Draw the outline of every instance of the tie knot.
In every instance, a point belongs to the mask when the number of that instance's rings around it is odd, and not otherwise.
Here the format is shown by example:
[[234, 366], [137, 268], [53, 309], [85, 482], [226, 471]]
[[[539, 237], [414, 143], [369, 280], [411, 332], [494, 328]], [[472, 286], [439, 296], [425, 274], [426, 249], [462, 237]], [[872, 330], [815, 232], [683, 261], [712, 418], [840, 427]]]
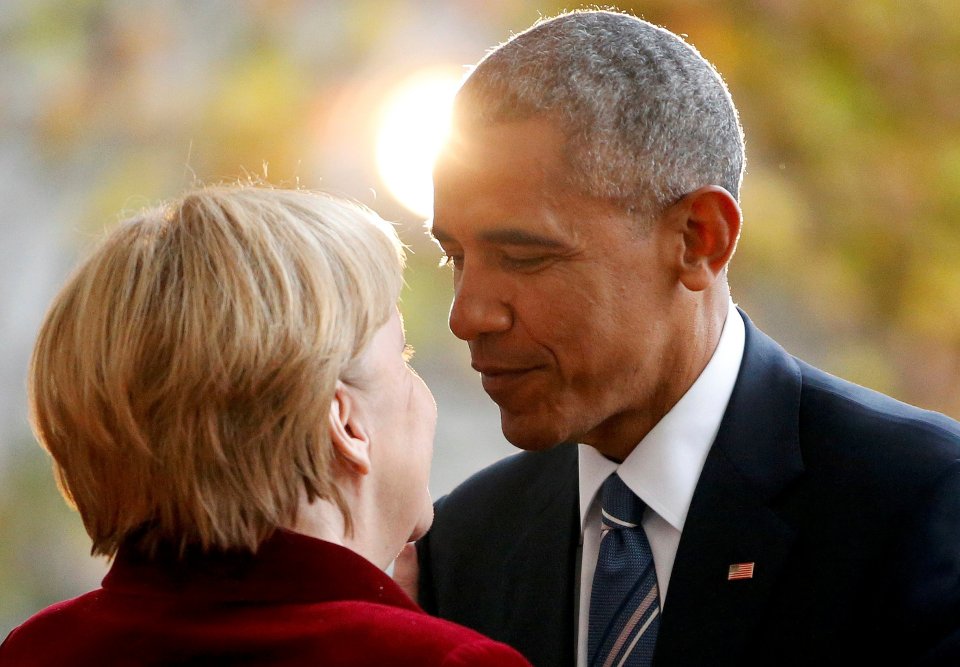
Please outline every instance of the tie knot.
[[617, 474], [613, 473], [604, 482], [601, 489], [601, 503], [604, 524], [611, 529], [636, 527], [640, 525], [645, 505], [643, 501], [631, 491]]

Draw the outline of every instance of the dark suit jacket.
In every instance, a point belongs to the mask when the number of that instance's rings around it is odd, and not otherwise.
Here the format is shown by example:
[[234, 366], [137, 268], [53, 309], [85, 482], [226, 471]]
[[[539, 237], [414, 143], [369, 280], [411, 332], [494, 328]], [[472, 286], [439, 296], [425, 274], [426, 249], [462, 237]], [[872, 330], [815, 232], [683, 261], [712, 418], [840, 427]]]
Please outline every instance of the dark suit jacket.
[[[940, 642], [960, 625], [960, 425], [942, 415], [926, 412], [830, 376], [786, 354], [745, 317], [746, 349], [733, 394], [695, 491], [672, 573], [654, 660], [655, 665], [751, 665], [910, 664], [939, 643], [938, 664], [951, 664], [958, 654]], [[517, 648], [539, 667], [574, 665], [575, 603], [579, 531], [576, 448], [563, 444], [548, 452], [519, 454], [478, 473], [438, 503], [434, 528], [418, 546], [421, 565], [420, 602], [427, 611], [466, 625]], [[729, 564], [755, 562], [753, 579], [727, 581]]]
[[0, 665], [23, 667], [45, 665], [298, 665], [403, 666], [528, 665], [515, 651], [465, 628], [425, 615], [380, 569], [346, 548], [283, 530], [262, 545], [256, 557], [234, 555], [192, 556], [182, 563], [166, 557], [148, 560], [122, 549], [99, 590], [50, 607], [14, 630], [0, 647]]

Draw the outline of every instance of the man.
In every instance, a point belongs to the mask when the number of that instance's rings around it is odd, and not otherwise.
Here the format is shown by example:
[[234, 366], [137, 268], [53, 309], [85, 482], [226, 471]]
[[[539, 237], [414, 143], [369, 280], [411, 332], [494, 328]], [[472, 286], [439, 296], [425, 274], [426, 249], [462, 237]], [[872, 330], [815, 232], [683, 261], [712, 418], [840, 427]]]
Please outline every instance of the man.
[[945, 656], [942, 644], [960, 617], [960, 424], [834, 378], [790, 356], [761, 332], [731, 302], [725, 274], [742, 226], [738, 198], [744, 163], [742, 131], [727, 89], [713, 67], [676, 35], [626, 14], [587, 10], [543, 21], [492, 51], [478, 64], [457, 95], [452, 138], [436, 166], [434, 235], [453, 267], [454, 293], [449, 328], [468, 344], [485, 390], [499, 406], [504, 436], [526, 451], [482, 471], [436, 504], [435, 526], [418, 547], [423, 608], [512, 644], [538, 666], [613, 664], [710, 665], [902, 664]]

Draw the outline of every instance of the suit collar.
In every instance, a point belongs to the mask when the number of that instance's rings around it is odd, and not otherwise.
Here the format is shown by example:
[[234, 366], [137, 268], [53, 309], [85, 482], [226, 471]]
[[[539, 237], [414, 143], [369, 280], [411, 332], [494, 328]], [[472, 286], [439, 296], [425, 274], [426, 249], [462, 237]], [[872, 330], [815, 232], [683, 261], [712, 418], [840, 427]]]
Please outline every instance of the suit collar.
[[[753, 326], [742, 311], [746, 332], [744, 357], [730, 402], [696, 488], [674, 566], [657, 645], [656, 664], [739, 664], [738, 657], [761, 617], [764, 605], [795, 539], [795, 532], [776, 512], [776, 497], [804, 470], [799, 448], [798, 417], [801, 383], [798, 364], [774, 342]], [[727, 575], [730, 564], [754, 563], [754, 573], [751, 579], [729, 581]], [[691, 628], [696, 628], [697, 642], [689, 642]]]
[[[799, 364], [775, 342], [755, 327], [745, 313], [739, 311], [745, 323], [745, 344], [744, 357], [730, 402], [708, 460], [725, 457], [747, 483], [745, 492], [762, 502], [773, 498], [804, 470], [799, 443], [799, 408], [802, 383]], [[704, 480], [701, 476], [700, 491]]]

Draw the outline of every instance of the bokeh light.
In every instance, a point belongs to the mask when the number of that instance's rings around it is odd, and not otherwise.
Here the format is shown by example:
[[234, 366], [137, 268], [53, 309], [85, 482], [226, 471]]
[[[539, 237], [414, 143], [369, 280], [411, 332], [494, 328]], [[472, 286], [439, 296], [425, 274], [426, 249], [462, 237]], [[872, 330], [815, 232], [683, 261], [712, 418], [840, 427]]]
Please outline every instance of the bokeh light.
[[381, 113], [381, 119], [376, 141], [376, 164], [381, 179], [394, 198], [413, 214], [425, 218], [430, 216], [432, 209], [432, 168], [438, 152], [449, 129], [450, 111], [453, 98], [462, 78], [462, 72], [456, 67], [435, 67], [420, 71], [401, 81], [387, 97]]

